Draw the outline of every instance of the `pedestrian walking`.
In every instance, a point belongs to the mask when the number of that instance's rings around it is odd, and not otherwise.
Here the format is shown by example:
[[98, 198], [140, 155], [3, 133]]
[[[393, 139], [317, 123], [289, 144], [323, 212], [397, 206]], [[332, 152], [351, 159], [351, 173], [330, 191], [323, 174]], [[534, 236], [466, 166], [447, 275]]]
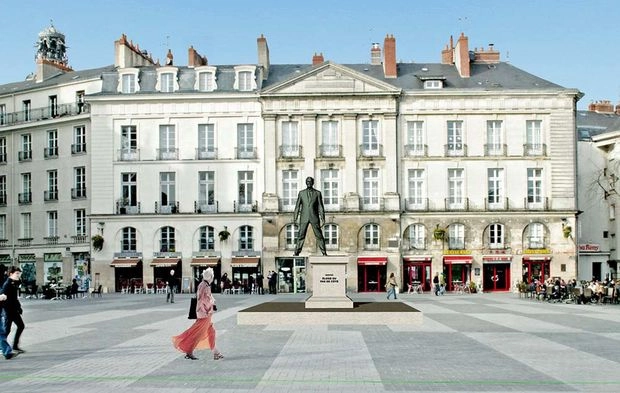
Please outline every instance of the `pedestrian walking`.
[[196, 295], [197, 297], [196, 314], [197, 318], [193, 325], [181, 334], [177, 336], [172, 337], [173, 346], [180, 351], [185, 353], [185, 359], [197, 360], [198, 358], [194, 356], [194, 350], [201, 349], [210, 348], [213, 354], [214, 360], [218, 360], [224, 357], [216, 348], [216, 332], [212, 322], [212, 315], [217, 309], [215, 305], [215, 300], [210, 289], [214, 278], [213, 268], [208, 268], [203, 271], [203, 280], [198, 286]]
[[396, 291], [397, 285], [395, 276], [393, 272], [391, 272], [389, 277], [386, 283], [387, 297], [388, 301], [389, 300], [391, 295], [393, 295], [395, 300], [396, 298], [397, 300]]
[[[18, 292], [20, 283], [21, 269], [16, 266], [11, 266], [8, 270], [8, 276], [0, 288], [0, 347], [4, 356], [7, 360], [14, 358], [17, 354], [25, 352], [19, 346], [19, 341], [25, 325], [21, 316], [22, 312], [22, 308], [18, 298]], [[17, 326], [12, 347], [8, 344], [8, 337], [10, 334], [13, 322]]]
[[177, 286], [177, 282], [175, 276], [174, 277], [175, 271], [171, 269], [167, 284], [168, 284], [167, 291], [167, 295], [166, 302], [174, 303], [174, 294], [176, 290]]
[[438, 273], [435, 273], [435, 275], [433, 279], [434, 288], [434, 292], [436, 296], [438, 296], [440, 291], [439, 278], [439, 277]]

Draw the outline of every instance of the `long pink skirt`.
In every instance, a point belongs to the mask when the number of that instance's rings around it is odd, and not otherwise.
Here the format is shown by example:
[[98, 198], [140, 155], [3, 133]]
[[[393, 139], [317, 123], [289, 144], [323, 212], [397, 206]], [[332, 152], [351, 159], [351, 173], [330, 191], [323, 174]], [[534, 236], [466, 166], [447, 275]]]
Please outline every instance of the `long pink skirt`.
[[177, 336], [172, 337], [173, 346], [180, 351], [184, 353], [191, 353], [196, 349], [215, 349], [215, 344], [216, 332], [211, 321], [211, 317], [198, 319], [185, 331]]

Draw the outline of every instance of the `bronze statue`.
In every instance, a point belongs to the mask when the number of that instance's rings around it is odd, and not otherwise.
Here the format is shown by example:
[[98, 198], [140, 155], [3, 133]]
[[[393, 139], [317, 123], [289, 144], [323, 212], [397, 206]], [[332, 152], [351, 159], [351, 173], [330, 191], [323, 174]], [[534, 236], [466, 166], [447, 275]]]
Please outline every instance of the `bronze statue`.
[[293, 217], [293, 222], [296, 224], [299, 217], [299, 229], [298, 238], [294, 254], [295, 256], [299, 255], [303, 247], [308, 225], [312, 225], [313, 230], [320, 250], [322, 255], [326, 255], [325, 242], [321, 229], [325, 222], [325, 215], [322, 196], [321, 192], [313, 188], [314, 180], [312, 177], [307, 177], [306, 182], [307, 188], [299, 192]]

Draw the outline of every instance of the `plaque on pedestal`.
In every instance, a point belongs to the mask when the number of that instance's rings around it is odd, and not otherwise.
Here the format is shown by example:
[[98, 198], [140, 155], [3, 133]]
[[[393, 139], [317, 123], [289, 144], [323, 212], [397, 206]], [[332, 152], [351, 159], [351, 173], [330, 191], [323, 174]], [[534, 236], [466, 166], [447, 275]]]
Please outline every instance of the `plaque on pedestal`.
[[305, 303], [305, 308], [354, 308], [354, 303], [346, 294], [346, 270], [348, 262], [348, 257], [344, 256], [310, 256], [309, 259], [312, 277], [312, 296], [307, 299]]

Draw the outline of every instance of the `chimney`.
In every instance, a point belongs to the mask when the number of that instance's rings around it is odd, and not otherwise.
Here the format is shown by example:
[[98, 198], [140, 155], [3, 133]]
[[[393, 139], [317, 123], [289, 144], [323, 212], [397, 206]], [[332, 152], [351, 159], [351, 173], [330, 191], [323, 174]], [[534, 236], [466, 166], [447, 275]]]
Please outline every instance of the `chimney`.
[[617, 115], [620, 105], [616, 106], [614, 112], [614, 107], [609, 100], [601, 100], [589, 104], [588, 109], [590, 111], [592, 111], [598, 113], [604, 113], [609, 114], [616, 113]]
[[385, 78], [397, 78], [396, 57], [396, 46], [395, 39], [393, 35], [386, 35], [384, 42], [384, 74]]
[[372, 43], [371, 52], [371, 65], [380, 65], [381, 63], [381, 48], [379, 44], [380, 43]]
[[168, 66], [173, 66], [173, 55], [170, 49], [169, 48], [166, 57], [166, 61], [165, 65]]
[[115, 42], [115, 66], [121, 68], [127, 68], [131, 67], [155, 65], [154, 61], [147, 51], [143, 50], [140, 50], [138, 45], [134, 45], [131, 41], [128, 41], [126, 35], [122, 34], [121, 38]]
[[322, 53], [317, 54], [316, 51], [312, 59], [312, 64], [313, 66], [322, 64], [323, 62], [324, 64], [324, 58]]
[[462, 32], [456, 44], [454, 56], [455, 65], [461, 77], [466, 78], [470, 78], [470, 57], [468, 47], [468, 38]]
[[485, 52], [485, 48], [475, 49], [474, 52], [474, 62], [479, 63], [490, 64], [499, 63], [500, 59], [500, 53], [494, 49], [494, 44], [489, 44], [489, 48]]
[[188, 67], [195, 67], [204, 66], [208, 65], [208, 61], [206, 57], [207, 56], [201, 56], [193, 47], [192, 45], [188, 50]]
[[454, 53], [453, 36], [450, 36], [450, 40], [449, 47], [447, 44], [446, 49], [442, 50], [442, 64], [454, 64]]
[[620, 104], [619, 104], [615, 106], [615, 113], [616, 115], [620, 115]]
[[50, 60], [41, 58], [38, 58], [36, 62], [37, 67], [35, 80], [37, 83], [42, 82], [55, 75], [61, 72], [62, 73], [73, 71], [72, 68], [60, 62]]
[[258, 64], [263, 67], [263, 80], [267, 80], [269, 73], [270, 62], [269, 57], [269, 50], [266, 38], [261, 33], [261, 36], [257, 38], [258, 58]]

